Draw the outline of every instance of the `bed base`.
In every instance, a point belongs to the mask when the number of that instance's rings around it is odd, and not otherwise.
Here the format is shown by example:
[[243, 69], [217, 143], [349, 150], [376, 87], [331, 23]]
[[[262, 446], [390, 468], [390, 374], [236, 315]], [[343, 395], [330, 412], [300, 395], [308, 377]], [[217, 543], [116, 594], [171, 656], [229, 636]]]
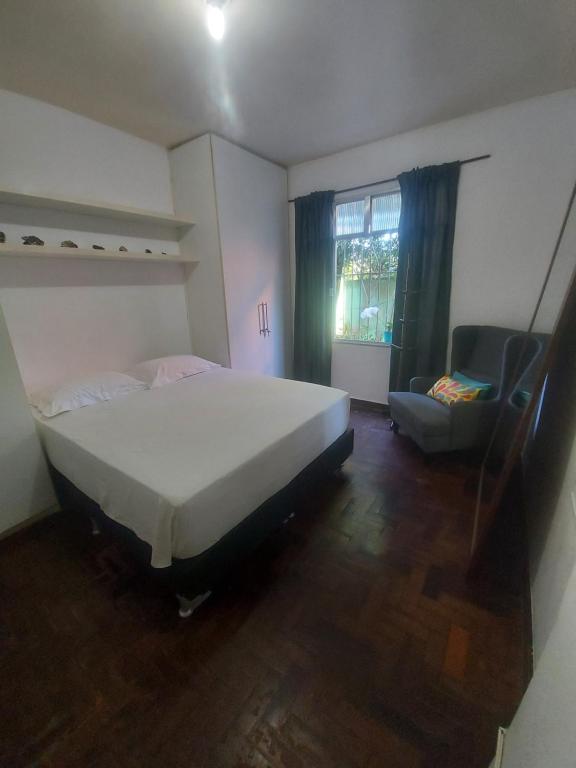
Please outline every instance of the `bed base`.
[[271, 497], [209, 549], [194, 557], [183, 559], [174, 559], [170, 567], [159, 569], [150, 567], [151, 547], [139, 539], [131, 530], [107, 517], [96, 503], [82, 492], [51, 465], [50, 469], [61, 509], [79, 511], [88, 516], [91, 522], [93, 536], [103, 530], [111, 531], [115, 537], [122, 541], [142, 567], [156, 579], [168, 585], [178, 599], [180, 617], [185, 618], [191, 616], [226, 579], [229, 573], [248, 556], [275, 530], [297, 513], [295, 506], [296, 492], [307, 483], [327, 473], [337, 471], [353, 451], [354, 431], [350, 428], [303, 470], [287, 485]]

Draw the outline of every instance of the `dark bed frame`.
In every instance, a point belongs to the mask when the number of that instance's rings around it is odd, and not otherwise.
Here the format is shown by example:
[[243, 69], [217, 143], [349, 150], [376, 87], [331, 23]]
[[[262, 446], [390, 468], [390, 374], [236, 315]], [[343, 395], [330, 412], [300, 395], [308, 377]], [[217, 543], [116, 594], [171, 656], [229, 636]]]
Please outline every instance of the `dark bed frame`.
[[96, 502], [88, 497], [52, 466], [50, 468], [61, 509], [79, 511], [91, 519], [94, 533], [99, 533], [101, 529], [109, 530], [124, 543], [141, 565], [156, 578], [168, 585], [177, 595], [180, 606], [179, 614], [184, 618], [190, 616], [218, 586], [224, 582], [231, 571], [263, 542], [266, 537], [297, 512], [294, 502], [295, 492], [308, 482], [324, 474], [338, 470], [353, 451], [354, 429], [348, 429], [288, 484], [265, 502], [212, 546], [197, 556], [184, 559], [174, 559], [171, 566], [159, 569], [150, 567], [151, 547], [136, 536], [131, 530], [107, 517]]

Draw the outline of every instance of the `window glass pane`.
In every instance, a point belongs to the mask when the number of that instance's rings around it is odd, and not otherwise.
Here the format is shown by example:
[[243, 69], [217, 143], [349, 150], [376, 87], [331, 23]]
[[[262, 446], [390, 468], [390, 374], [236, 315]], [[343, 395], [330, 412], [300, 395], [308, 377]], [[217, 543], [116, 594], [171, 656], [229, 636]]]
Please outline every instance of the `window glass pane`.
[[336, 205], [336, 236], [358, 234], [364, 233], [364, 200], [348, 202]]
[[387, 230], [396, 230], [398, 227], [400, 214], [401, 200], [401, 196], [400, 192], [396, 192], [380, 196], [372, 197], [372, 232]]
[[398, 264], [398, 233], [389, 233], [367, 238], [353, 238], [336, 240], [337, 280], [336, 309], [336, 338], [351, 341], [391, 343], [397, 268]]

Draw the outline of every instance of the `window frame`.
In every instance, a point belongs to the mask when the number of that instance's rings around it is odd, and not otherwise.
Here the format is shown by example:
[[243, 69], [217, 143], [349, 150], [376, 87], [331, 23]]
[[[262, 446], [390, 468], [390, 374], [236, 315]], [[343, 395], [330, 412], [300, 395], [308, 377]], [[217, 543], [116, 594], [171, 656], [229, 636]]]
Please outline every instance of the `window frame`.
[[[371, 227], [372, 221], [372, 209], [373, 199], [399, 193], [401, 188], [395, 183], [388, 186], [385, 190], [374, 193], [338, 196], [334, 203], [334, 211], [336, 215], [336, 207], [341, 204], [364, 201], [364, 228], [362, 232], [334, 236], [334, 253], [335, 265], [337, 268], [337, 242], [341, 240], [349, 240], [378, 237], [399, 232], [399, 227], [382, 229], [373, 231]], [[376, 341], [369, 341], [339, 338], [334, 331], [333, 343], [338, 344], [390, 348], [392, 342]], [[336, 296], [339, 276], [335, 268], [334, 296]]]
[[364, 201], [364, 210], [363, 214], [364, 222], [364, 226], [363, 231], [351, 234], [335, 235], [333, 240], [354, 239], [380, 236], [393, 233], [400, 231], [398, 227], [378, 230], [372, 230], [372, 214], [373, 200], [378, 198], [400, 193], [400, 189], [397, 185], [395, 188], [382, 192], [370, 194], [345, 197], [335, 200], [335, 210], [338, 205], [349, 203]]

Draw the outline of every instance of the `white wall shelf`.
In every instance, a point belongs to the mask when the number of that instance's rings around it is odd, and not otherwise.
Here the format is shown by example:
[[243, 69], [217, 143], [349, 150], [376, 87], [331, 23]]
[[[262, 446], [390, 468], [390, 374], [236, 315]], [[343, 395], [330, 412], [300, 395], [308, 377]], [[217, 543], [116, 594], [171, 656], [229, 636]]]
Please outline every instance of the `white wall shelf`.
[[27, 256], [37, 258], [62, 258], [82, 260], [90, 259], [95, 260], [126, 261], [139, 262], [192, 263], [197, 263], [198, 259], [182, 254], [168, 254], [107, 250], [59, 247], [49, 246], [0, 244], [0, 257], [11, 257], [22, 258]]
[[0, 203], [35, 208], [39, 208], [68, 213], [86, 215], [135, 223], [149, 224], [170, 228], [176, 232], [193, 226], [194, 222], [188, 219], [160, 212], [155, 212], [144, 209], [130, 207], [63, 198], [55, 196], [45, 196], [20, 192], [8, 189], [0, 189]]

